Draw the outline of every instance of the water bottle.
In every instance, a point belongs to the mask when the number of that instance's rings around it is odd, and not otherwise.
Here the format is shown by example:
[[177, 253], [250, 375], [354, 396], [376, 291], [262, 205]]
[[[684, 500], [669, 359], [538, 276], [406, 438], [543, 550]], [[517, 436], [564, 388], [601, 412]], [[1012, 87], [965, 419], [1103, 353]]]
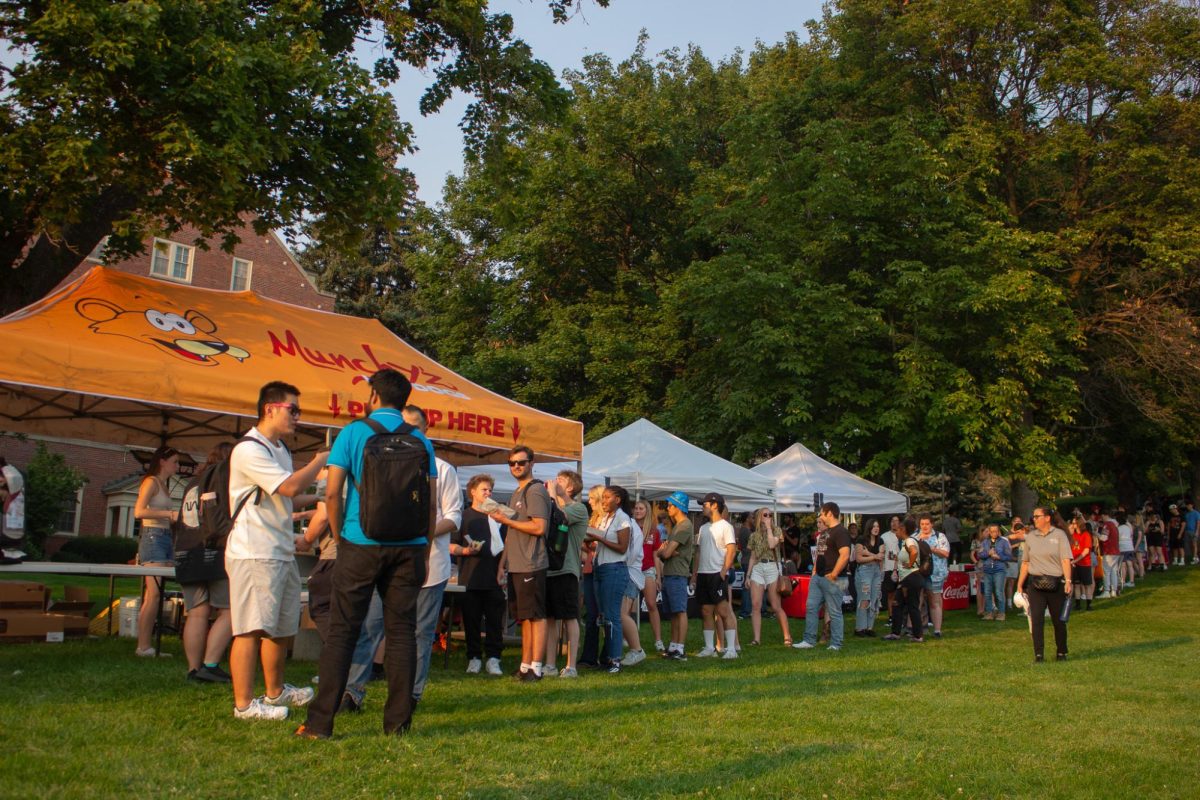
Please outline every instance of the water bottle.
[[1059, 618], [1061, 622], [1066, 623], [1069, 618], [1072, 605], [1072, 597], [1068, 595], [1065, 599]]

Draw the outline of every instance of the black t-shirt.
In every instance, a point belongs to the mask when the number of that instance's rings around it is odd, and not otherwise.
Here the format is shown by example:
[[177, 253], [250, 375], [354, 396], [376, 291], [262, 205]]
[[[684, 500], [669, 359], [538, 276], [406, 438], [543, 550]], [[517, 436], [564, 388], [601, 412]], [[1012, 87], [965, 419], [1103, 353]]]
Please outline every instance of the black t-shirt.
[[822, 532], [817, 538], [816, 547], [815, 574], [823, 576], [831, 572], [836, 565], [841, 547], [850, 548], [851, 544], [849, 533], [845, 527], [839, 524]]
[[[469, 506], [463, 510], [461, 529], [452, 535], [452, 542], [462, 546], [467, 546], [466, 537], [484, 544], [481, 549], [475, 556], [459, 556], [459, 570], [458, 583], [470, 590], [486, 590], [499, 588], [496, 578], [498, 567], [498, 556], [491, 552], [491, 535], [490, 520], [488, 516]], [[503, 541], [506, 537], [506, 528], [502, 525], [499, 532]]]

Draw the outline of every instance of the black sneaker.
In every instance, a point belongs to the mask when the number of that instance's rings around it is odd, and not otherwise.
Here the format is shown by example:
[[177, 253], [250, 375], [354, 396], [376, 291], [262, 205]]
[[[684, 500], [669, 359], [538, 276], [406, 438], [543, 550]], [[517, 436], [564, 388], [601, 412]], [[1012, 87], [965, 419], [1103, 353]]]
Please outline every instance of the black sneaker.
[[668, 651], [667, 658], [671, 660], [680, 662], [687, 661], [687, 657], [685, 653], [681, 651], [675, 650], [677, 651]]
[[531, 669], [521, 673], [519, 677], [519, 681], [526, 683], [537, 682], [542, 680], [542, 675], [537, 674]]
[[386, 679], [386, 672], [383, 664], [379, 663], [373, 663], [370, 677], [369, 678], [369, 682], [379, 681]]
[[608, 674], [620, 674], [622, 670], [620, 662], [614, 660], [607, 669]]
[[361, 711], [362, 707], [362, 703], [353, 696], [350, 692], [345, 692], [342, 698], [336, 713], [357, 713]]
[[189, 672], [189, 678], [198, 681], [216, 683], [231, 683], [231, 676], [218, 666], [212, 667], [203, 665], [195, 671], [194, 679]]
[[1043, 663], [1044, 659], [1045, 658], [1041, 655], [1035, 655], [1034, 663]]
[[1067, 661], [1067, 655], [1065, 654], [1060, 653], [1056, 655], [1056, 661]]

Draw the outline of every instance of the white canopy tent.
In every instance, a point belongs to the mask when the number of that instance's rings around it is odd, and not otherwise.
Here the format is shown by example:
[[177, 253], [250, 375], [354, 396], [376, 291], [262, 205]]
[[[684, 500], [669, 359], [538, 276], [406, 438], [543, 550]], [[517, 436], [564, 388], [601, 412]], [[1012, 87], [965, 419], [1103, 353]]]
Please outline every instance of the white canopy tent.
[[610, 483], [620, 485], [631, 493], [652, 499], [660, 499], [676, 491], [686, 492], [692, 498], [692, 509], [699, 510], [698, 500], [710, 492], [718, 492], [724, 497], [729, 508], [735, 511], [746, 511], [773, 504], [775, 481], [732, 463], [678, 438], [645, 419], [640, 420], [585, 447], [583, 462], [588, 474], [602, 475]]
[[823, 502], [836, 502], [843, 513], [866, 514], [880, 514], [903, 513], [908, 510], [909, 502], [906, 495], [878, 485], [826, 461], [798, 442], [776, 456], [752, 468], [753, 472], [775, 481], [777, 489], [777, 507], [780, 512], [813, 512], [815, 495], [820, 494]]
[[[460, 486], [465, 491], [469, 481], [474, 475], [487, 474], [493, 478], [493, 494], [506, 499], [516, 490], [517, 484], [506, 464], [500, 465], [479, 465], [459, 467], [457, 470]], [[533, 478], [542, 482], [554, 479], [562, 469], [575, 469], [574, 464], [561, 462], [542, 462], [538, 461], [534, 463]], [[584, 481], [583, 497], [585, 500], [590, 487], [606, 482], [603, 477], [586, 471], [581, 473]]]

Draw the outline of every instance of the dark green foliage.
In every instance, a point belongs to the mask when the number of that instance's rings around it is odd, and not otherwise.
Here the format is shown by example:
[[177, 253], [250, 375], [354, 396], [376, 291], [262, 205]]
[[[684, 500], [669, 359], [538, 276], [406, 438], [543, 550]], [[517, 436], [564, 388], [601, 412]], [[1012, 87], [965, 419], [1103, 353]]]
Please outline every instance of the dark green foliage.
[[70, 540], [61, 547], [51, 560], [57, 562], [115, 564], [124, 564], [137, 557], [138, 541], [132, 538], [86, 536]]
[[25, 475], [25, 530], [32, 551], [39, 555], [43, 550], [45, 539], [56, 531], [65, 503], [73, 502], [78, 489], [87, 482], [86, 476], [76, 468], [70, 466], [61, 454], [49, 452], [44, 443], [39, 442], [35, 453], [26, 466]]

